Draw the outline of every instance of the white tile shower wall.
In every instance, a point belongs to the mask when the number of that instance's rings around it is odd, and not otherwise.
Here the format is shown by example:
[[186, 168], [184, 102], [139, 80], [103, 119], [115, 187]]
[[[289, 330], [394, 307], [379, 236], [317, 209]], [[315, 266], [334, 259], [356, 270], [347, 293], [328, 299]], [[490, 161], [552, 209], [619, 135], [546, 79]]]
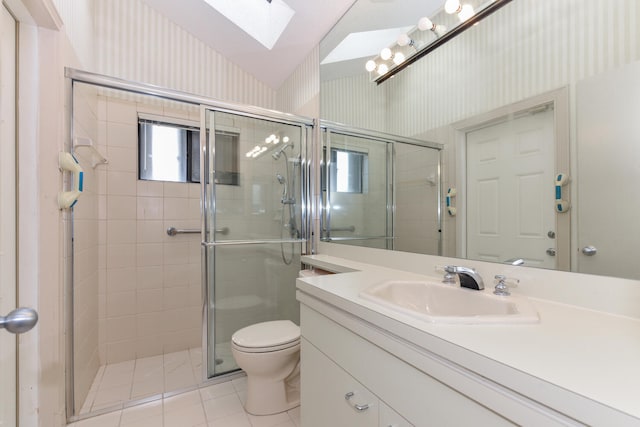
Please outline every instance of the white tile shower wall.
[[[100, 172], [104, 166], [92, 167], [91, 154], [86, 148], [78, 149], [76, 156], [84, 170], [85, 176], [83, 193], [79, 202], [74, 209], [73, 221], [74, 233], [73, 263], [74, 289], [74, 371], [75, 391], [74, 395], [76, 407], [80, 407], [87, 395], [100, 364], [98, 349], [99, 326], [98, 319], [98, 296], [100, 279], [99, 258], [98, 196], [100, 189]], [[96, 89], [85, 86], [78, 86], [74, 93], [74, 136], [89, 138], [96, 144], [98, 143], [98, 99]]]
[[112, 97], [99, 96], [99, 126], [109, 162], [105, 169], [105, 183], [100, 196], [103, 207], [101, 211], [101, 229], [104, 236], [101, 266], [104, 270], [105, 282], [100, 290], [100, 351], [102, 363], [113, 363], [198, 347], [201, 342], [201, 305], [200, 234], [188, 234], [171, 237], [166, 234], [167, 227], [200, 229], [200, 184], [142, 181], [137, 179], [137, 126], [138, 112], [145, 112], [184, 120], [199, 115], [197, 107], [176, 108], [171, 103], [145, 102], [133, 102]]

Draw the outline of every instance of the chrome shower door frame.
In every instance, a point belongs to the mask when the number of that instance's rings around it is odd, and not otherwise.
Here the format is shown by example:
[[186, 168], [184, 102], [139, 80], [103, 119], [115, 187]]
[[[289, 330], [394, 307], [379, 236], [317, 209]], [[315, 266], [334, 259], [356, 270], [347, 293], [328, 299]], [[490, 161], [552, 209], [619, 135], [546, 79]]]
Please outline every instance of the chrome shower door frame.
[[[200, 137], [201, 203], [201, 253], [203, 293], [202, 303], [203, 329], [202, 345], [203, 353], [203, 377], [204, 381], [214, 377], [209, 375], [211, 371], [210, 360], [211, 343], [215, 343], [215, 328], [209, 315], [209, 306], [215, 302], [215, 284], [208, 281], [215, 280], [215, 273], [209, 269], [215, 267], [215, 247], [222, 246], [260, 245], [272, 244], [298, 243], [302, 245], [301, 256], [311, 253], [313, 245], [311, 237], [311, 206], [312, 202], [310, 172], [313, 157], [311, 144], [315, 120], [265, 110], [260, 112], [255, 109], [236, 109], [202, 104], [200, 108]], [[240, 240], [217, 241], [215, 231], [218, 226], [216, 222], [216, 192], [215, 173], [216, 157], [215, 148], [210, 149], [209, 145], [215, 147], [215, 112], [231, 114], [242, 117], [269, 121], [299, 127], [301, 132], [300, 147], [300, 177], [301, 181], [299, 199], [301, 203], [301, 217], [300, 238], [284, 239]], [[208, 250], [214, 248], [213, 252]]]

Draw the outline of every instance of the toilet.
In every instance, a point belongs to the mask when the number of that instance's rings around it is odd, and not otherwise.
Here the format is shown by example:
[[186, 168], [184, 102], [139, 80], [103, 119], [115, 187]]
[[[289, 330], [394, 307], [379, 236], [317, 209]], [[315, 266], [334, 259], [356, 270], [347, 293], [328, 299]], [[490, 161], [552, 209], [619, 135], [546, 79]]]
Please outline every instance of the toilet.
[[236, 331], [232, 336], [232, 354], [238, 366], [245, 371], [247, 378], [247, 398], [244, 406], [247, 412], [254, 415], [268, 415], [287, 411], [299, 405], [300, 400], [299, 379], [300, 339], [300, 327], [288, 320], [278, 320], [254, 324]]

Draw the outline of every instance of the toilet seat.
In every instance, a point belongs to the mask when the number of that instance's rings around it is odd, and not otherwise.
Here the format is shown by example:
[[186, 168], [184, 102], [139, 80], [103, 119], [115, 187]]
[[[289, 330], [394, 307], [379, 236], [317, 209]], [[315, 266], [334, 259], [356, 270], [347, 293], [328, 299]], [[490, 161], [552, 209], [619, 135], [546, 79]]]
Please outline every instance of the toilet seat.
[[300, 328], [292, 322], [288, 320], [279, 320], [275, 321], [264, 322], [248, 326], [235, 332], [232, 337], [232, 345], [239, 351], [250, 353], [263, 353], [283, 350], [300, 344]]

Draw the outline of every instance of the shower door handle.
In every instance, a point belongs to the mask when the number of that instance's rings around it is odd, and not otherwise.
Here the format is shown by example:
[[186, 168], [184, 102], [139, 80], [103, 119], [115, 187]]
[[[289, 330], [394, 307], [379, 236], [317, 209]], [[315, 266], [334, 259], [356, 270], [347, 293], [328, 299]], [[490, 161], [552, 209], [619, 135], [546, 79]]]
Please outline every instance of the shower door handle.
[[32, 329], [36, 324], [38, 320], [38, 315], [36, 311], [30, 308], [18, 308], [11, 311], [6, 317], [0, 316], [0, 329], [6, 329], [9, 333], [18, 334], [24, 333]]

